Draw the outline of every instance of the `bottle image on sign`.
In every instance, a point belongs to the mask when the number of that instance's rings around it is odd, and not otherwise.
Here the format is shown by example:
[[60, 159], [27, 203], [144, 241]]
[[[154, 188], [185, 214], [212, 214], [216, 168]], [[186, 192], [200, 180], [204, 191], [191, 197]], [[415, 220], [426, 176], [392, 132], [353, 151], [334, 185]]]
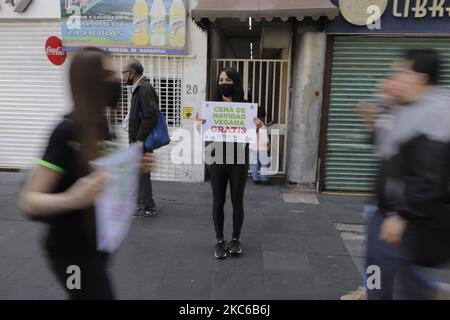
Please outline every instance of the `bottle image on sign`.
[[185, 39], [186, 17], [186, 10], [182, 0], [174, 0], [170, 9], [169, 18], [170, 31], [169, 42], [170, 46], [180, 48], [185, 46]]
[[136, 0], [136, 1], [133, 7], [133, 26], [134, 30], [133, 35], [133, 41], [134, 45], [139, 46], [147, 46], [149, 42], [148, 31], [148, 17], [149, 11], [148, 6], [146, 0]]
[[152, 46], [166, 46], [166, 8], [162, 0], [154, 0], [151, 8], [150, 15], [150, 28], [151, 26], [150, 35], [150, 41]]

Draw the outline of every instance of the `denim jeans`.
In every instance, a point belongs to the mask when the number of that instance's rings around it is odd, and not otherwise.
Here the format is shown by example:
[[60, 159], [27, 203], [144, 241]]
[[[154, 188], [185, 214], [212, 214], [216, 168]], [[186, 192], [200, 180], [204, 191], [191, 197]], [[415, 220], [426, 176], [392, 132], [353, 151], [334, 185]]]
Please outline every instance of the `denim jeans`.
[[261, 151], [252, 150], [251, 152], [252, 156], [252, 160], [251, 169], [252, 173], [253, 181], [261, 181], [265, 182], [268, 181], [268, 177], [267, 173], [270, 165], [269, 156], [268, 158], [267, 150], [259, 150]]
[[427, 280], [425, 275], [415, 265], [411, 263], [406, 250], [407, 243], [403, 241], [397, 246], [390, 245], [379, 239], [381, 227], [386, 217], [381, 211], [378, 210], [371, 215], [368, 226], [366, 267], [374, 265], [380, 267], [381, 277], [381, 289], [368, 289], [366, 283], [366, 288], [369, 300], [390, 300], [394, 299], [411, 300], [429, 299], [433, 289], [430, 281]]

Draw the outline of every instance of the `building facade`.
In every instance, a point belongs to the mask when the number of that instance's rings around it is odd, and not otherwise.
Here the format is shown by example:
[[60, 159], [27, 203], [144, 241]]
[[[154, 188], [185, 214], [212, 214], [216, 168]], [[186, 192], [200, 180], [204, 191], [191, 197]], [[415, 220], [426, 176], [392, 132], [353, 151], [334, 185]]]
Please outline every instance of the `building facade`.
[[[194, 138], [194, 118], [203, 101], [213, 98], [219, 70], [226, 66], [234, 66], [244, 79], [245, 99], [264, 106], [270, 126], [271, 146], [271, 174], [313, 190], [366, 192], [371, 190], [377, 167], [377, 160], [367, 139], [369, 133], [354, 108], [362, 101], [372, 101], [376, 85], [389, 71], [390, 66], [402, 49], [416, 47], [434, 48], [441, 53], [444, 60], [443, 86], [450, 86], [450, 1], [361, 1], [315, 0], [296, 2], [281, 0], [216, 1], [208, 0], [185, 0], [186, 22], [185, 49], [182, 54], [151, 50], [142, 52], [113, 50], [112, 55], [118, 71], [129, 58], [137, 58], [143, 63], [146, 75], [153, 83], [161, 99], [161, 110], [165, 113], [172, 136], [172, 144], [157, 151], [157, 163], [153, 178], [160, 180], [199, 182], [205, 180], [205, 165], [194, 160], [202, 151], [202, 143]], [[0, 168], [17, 169], [29, 166], [39, 157], [53, 127], [72, 105], [66, 71], [73, 53], [69, 52], [67, 61], [61, 66], [52, 65], [46, 57], [44, 43], [49, 36], [61, 36], [65, 27], [60, 6], [69, 6], [80, 1], [32, 1], [19, 13], [11, 3], [0, 1]], [[121, 142], [126, 146], [128, 134], [120, 128], [128, 109], [130, 92], [127, 87], [117, 112], [108, 116]], [[173, 154], [179, 154], [180, 146], [189, 147], [189, 161], [182, 163], [173, 160]], [[188, 140], [176, 129], [183, 129], [191, 135]], [[149, 9], [157, 0], [147, 0]], [[168, 9], [173, 0], [164, 0]]]
[[345, 7], [342, 1], [333, 1], [340, 9], [341, 14], [337, 19], [328, 23], [325, 28], [328, 35], [327, 46], [326, 69], [322, 125], [321, 148], [319, 158], [320, 164], [320, 185], [322, 190], [337, 191], [353, 191], [366, 192], [372, 190], [377, 170], [377, 161], [369, 137], [370, 133], [355, 110], [359, 103], [364, 101], [375, 102], [374, 93], [381, 79], [389, 74], [391, 65], [405, 48], [433, 48], [441, 54], [443, 61], [443, 72], [440, 85], [450, 88], [450, 1], [397, 1], [366, 1], [362, 4], [358, 1], [345, 1]]
[[[73, 53], [69, 51], [67, 61], [61, 66], [52, 65], [46, 56], [45, 47], [46, 39], [51, 36], [61, 37], [62, 30], [65, 26], [61, 20], [62, 6], [80, 5], [80, 1], [47, 0], [49, 1], [31, 1], [25, 12], [17, 13], [12, 3], [0, 3], [0, 90], [0, 169], [21, 169], [31, 166], [42, 153], [51, 131], [64, 114], [70, 110], [72, 103], [67, 75], [67, 71]], [[160, 107], [166, 116], [171, 134], [180, 127], [192, 133], [194, 129], [192, 114], [206, 98], [207, 56], [207, 33], [203, 32], [191, 19], [186, 19], [186, 42], [184, 54], [112, 52], [118, 73], [129, 58], [137, 58], [142, 62], [146, 75], [153, 83], [160, 97]], [[170, 145], [157, 151], [157, 161], [153, 176], [156, 180], [185, 181], [204, 181], [204, 167], [200, 164], [181, 164], [171, 161], [172, 150], [180, 141], [174, 136]], [[127, 144], [127, 133], [120, 128], [128, 109], [130, 95], [123, 94], [125, 98], [121, 101], [118, 112], [109, 115], [112, 126], [123, 144]], [[196, 5], [196, 1], [188, 0], [186, 4], [186, 15], [190, 15], [190, 9]], [[182, 113], [186, 109], [193, 109], [189, 112]], [[16, 7], [21, 3], [16, 1]]]

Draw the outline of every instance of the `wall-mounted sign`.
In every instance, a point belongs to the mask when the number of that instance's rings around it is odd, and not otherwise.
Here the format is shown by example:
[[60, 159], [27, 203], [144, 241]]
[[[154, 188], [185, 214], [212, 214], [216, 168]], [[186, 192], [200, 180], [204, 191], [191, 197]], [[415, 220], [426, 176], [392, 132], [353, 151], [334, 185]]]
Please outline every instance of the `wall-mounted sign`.
[[[343, 1], [340, 1], [340, 11], [342, 16], [349, 22], [355, 25], [364, 26], [368, 24], [369, 19], [377, 20], [381, 18], [384, 13], [386, 9], [388, 4], [388, 0], [370, 0], [366, 1], [354, 0], [347, 0]], [[377, 6], [374, 8], [371, 11], [371, 6]], [[372, 18], [372, 14], [375, 16]]]
[[183, 118], [186, 119], [190, 119], [192, 117], [193, 113], [193, 107], [183, 107]]
[[61, 0], [61, 27], [64, 47], [69, 51], [75, 51], [84, 46], [93, 45], [103, 48], [110, 52], [133, 53], [178, 54], [185, 54], [186, 42], [186, 19], [187, 13], [186, 0]]
[[45, 47], [46, 54], [50, 62], [51, 62], [56, 65], [62, 65], [65, 61], [67, 56], [66, 52], [62, 46], [62, 42], [60, 38], [53, 36], [51, 36], [46, 40]]
[[[325, 29], [329, 33], [430, 33], [441, 34], [450, 32], [450, 0], [342, 0], [330, 0], [337, 6], [339, 6], [341, 14], [338, 18], [332, 21], [327, 21]], [[369, 26], [376, 22], [376, 25]]]

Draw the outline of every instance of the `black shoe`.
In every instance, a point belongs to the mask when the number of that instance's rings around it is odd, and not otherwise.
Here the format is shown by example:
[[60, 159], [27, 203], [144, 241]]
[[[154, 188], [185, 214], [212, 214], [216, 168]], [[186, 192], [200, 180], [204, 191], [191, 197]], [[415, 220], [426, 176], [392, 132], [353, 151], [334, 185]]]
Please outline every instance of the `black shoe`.
[[229, 253], [233, 255], [240, 254], [242, 253], [242, 248], [239, 239], [233, 238], [229, 244], [229, 248], [228, 249]]
[[261, 184], [261, 181], [257, 180], [255, 182], [254, 180], [254, 185], [258, 185]]
[[138, 219], [147, 217], [154, 216], [158, 214], [158, 209], [155, 207], [145, 209], [141, 207], [136, 213], [133, 217], [133, 219]]
[[152, 207], [145, 209], [147, 215], [152, 216], [156, 216], [159, 212], [159, 211], [155, 205], [154, 207]]
[[140, 209], [136, 211], [136, 212], [133, 216], [132, 218], [134, 219], [138, 219], [148, 217], [149, 215], [145, 209], [141, 208]]
[[216, 245], [215, 253], [215, 257], [218, 259], [224, 259], [227, 257], [226, 244], [224, 240], [219, 240]]

